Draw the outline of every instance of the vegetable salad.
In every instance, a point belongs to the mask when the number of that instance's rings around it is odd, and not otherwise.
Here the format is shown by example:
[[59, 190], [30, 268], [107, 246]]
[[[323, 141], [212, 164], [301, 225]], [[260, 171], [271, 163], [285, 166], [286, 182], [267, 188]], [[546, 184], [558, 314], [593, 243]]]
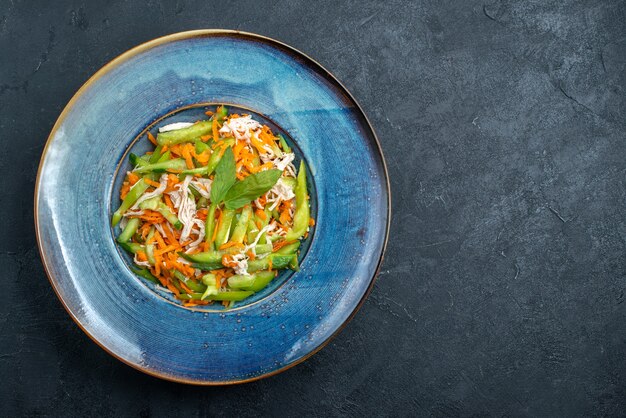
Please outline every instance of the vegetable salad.
[[156, 138], [148, 132], [148, 139], [156, 148], [142, 156], [129, 155], [134, 170], [127, 172], [120, 194], [121, 204], [112, 217], [112, 226], [121, 225], [117, 241], [122, 248], [132, 254], [137, 275], [166, 289], [186, 306], [204, 305], [219, 301], [227, 306], [265, 288], [281, 269], [298, 270], [298, 252], [301, 240], [307, 236], [314, 222], [311, 218], [305, 165], [302, 161], [297, 170], [293, 163], [295, 156], [283, 137], [272, 132], [268, 126], [260, 124], [249, 115], [229, 114], [223, 105], [206, 113], [209, 119], [191, 123], [174, 123], [160, 128]]

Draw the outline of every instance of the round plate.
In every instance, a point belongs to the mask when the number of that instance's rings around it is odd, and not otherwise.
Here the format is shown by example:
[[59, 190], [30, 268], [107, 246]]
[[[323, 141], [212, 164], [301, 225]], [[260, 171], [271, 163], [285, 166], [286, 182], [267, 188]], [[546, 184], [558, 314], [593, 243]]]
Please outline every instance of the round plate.
[[[176, 34], [150, 41], [123, 54], [102, 68], [77, 92], [57, 120], [43, 152], [35, 190], [35, 222], [40, 252], [52, 286], [70, 315], [90, 337], [112, 355], [140, 370], [165, 379], [196, 384], [228, 384], [253, 380], [282, 371], [314, 354], [353, 316], [371, 288], [382, 259], [389, 227], [390, 203], [387, 173], [378, 141], [363, 112], [346, 89], [327, 71], [303, 54], [279, 42], [253, 34], [230, 31], [203, 30]], [[307, 161], [316, 189], [317, 223], [299, 271], [255, 303], [225, 311], [190, 310], [164, 300], [133, 274], [115, 246], [110, 227], [111, 202], [116, 171], [133, 139], [159, 119], [175, 111], [204, 103], [227, 103], [250, 109], [275, 123], [293, 139]]]

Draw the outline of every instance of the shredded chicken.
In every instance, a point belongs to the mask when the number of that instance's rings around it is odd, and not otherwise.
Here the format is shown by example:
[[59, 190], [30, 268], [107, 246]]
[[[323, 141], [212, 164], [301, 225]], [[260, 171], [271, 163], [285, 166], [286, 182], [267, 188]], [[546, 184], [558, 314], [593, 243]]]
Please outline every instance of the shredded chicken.
[[245, 141], [250, 144], [251, 131], [256, 131], [261, 129], [262, 125], [256, 121], [252, 119], [250, 115], [246, 116], [231, 118], [225, 122], [219, 132], [225, 134], [230, 134], [234, 135], [236, 139]]
[[[186, 176], [184, 182], [175, 186], [176, 190], [169, 193], [171, 199], [174, 206], [178, 211], [178, 218], [183, 225], [179, 242], [182, 243], [188, 240], [193, 228], [196, 224], [196, 205], [194, 199], [189, 196], [189, 185], [194, 176]], [[203, 228], [201, 234], [204, 239], [204, 229]]]
[[137, 264], [138, 266], [142, 266], [150, 268], [151, 266], [151, 264], [147, 261], [142, 261], [138, 260], [137, 255], [138, 254], [135, 254], [133, 259], [136, 265]]
[[142, 194], [132, 207], [131, 206], [130, 210], [135, 210], [139, 208], [139, 204], [149, 199], [159, 196], [163, 193], [167, 186], [167, 174], [161, 174], [160, 180], [159, 187], [152, 191]]
[[250, 275], [247, 270], [248, 266], [248, 257], [244, 254], [233, 254], [232, 259], [234, 264], [233, 269], [237, 275]]
[[193, 125], [193, 123], [185, 122], [177, 122], [175, 123], [169, 124], [159, 128], [160, 133], [177, 130], [186, 128]]
[[203, 178], [199, 178], [197, 179], [193, 179], [190, 183], [201, 195], [202, 196], [208, 199], [210, 198], [210, 194], [212, 181], [211, 179]]
[[292, 199], [296, 196], [293, 191], [290, 187], [286, 185], [281, 177], [277, 182], [267, 194], [267, 202], [272, 204], [268, 209], [273, 210], [283, 201], [287, 201]]

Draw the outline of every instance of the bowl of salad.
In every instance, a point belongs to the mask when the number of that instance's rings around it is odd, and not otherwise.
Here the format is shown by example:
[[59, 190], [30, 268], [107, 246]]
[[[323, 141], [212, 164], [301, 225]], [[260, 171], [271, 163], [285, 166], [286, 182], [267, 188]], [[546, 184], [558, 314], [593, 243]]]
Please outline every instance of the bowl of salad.
[[134, 48], [110, 62], [85, 83], [63, 110], [49, 137], [40, 162], [35, 193], [35, 223], [40, 253], [54, 292], [79, 327], [106, 351], [132, 367], [161, 378], [191, 384], [214, 385], [240, 383], [272, 375], [301, 362], [322, 348], [354, 315], [372, 287], [382, 259], [388, 235], [390, 211], [389, 186], [384, 159], [372, 127], [353, 97], [333, 76], [307, 56], [282, 43], [258, 35], [224, 30], [201, 30], [165, 36]]

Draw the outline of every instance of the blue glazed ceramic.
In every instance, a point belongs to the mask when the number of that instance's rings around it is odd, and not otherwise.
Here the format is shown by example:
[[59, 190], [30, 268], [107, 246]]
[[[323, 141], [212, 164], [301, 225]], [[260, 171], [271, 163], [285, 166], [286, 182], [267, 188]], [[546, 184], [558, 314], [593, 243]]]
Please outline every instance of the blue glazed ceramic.
[[[370, 290], [379, 267], [387, 239], [390, 210], [389, 189], [384, 160], [373, 131], [356, 102], [335, 78], [311, 59], [281, 43], [260, 36], [238, 32], [207, 30], [181, 33], [151, 41], [122, 54], [95, 74], [70, 101], [52, 130], [41, 160], [35, 192], [35, 222], [41, 256], [54, 290], [74, 320], [95, 341], [114, 356], [137, 369], [165, 379], [196, 384], [224, 384], [244, 382], [280, 372], [314, 354], [352, 317]], [[130, 272], [127, 258], [116, 248], [110, 223], [111, 210], [119, 203], [116, 199], [128, 149], [145, 147], [141, 134], [169, 122], [189, 120], [207, 104], [224, 103], [248, 110], [287, 134], [309, 166], [316, 225], [301, 254], [301, 271], [281, 276], [270, 288], [231, 310], [185, 308], [170, 300]]]

